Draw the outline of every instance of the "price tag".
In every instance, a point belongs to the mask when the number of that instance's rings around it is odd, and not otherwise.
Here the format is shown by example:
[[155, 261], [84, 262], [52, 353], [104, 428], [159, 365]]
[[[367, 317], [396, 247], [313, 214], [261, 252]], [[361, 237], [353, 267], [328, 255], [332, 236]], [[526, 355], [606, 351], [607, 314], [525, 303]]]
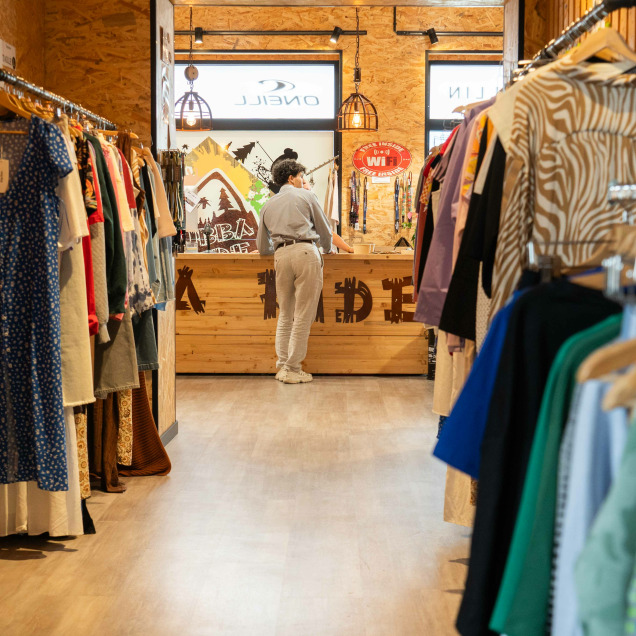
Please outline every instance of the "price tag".
[[355, 227], [354, 229], [358, 231], [360, 230], [360, 226], [358, 222], [356, 224], [355, 222]]
[[0, 194], [4, 194], [8, 190], [9, 182], [9, 161], [5, 159], [0, 159]]

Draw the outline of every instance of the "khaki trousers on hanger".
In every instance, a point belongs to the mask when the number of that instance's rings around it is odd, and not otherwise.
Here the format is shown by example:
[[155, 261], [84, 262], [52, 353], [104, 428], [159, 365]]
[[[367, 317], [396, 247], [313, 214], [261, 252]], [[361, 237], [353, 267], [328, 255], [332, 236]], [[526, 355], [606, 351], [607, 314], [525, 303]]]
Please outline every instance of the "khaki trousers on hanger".
[[323, 266], [322, 257], [317, 247], [309, 243], [296, 243], [296, 244], [280, 247], [275, 253], [276, 287], [278, 303], [280, 310], [276, 335], [276, 351], [278, 358], [277, 365], [279, 369], [286, 367], [293, 371], [299, 371], [306, 355], [309, 335], [311, 326], [315, 319], [323, 283]]

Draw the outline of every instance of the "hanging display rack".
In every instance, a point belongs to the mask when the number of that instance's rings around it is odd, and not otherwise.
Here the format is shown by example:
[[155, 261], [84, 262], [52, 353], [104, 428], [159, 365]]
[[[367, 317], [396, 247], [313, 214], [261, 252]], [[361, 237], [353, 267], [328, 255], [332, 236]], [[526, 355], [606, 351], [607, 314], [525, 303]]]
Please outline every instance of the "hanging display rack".
[[620, 9], [627, 9], [636, 6], [636, 0], [605, 0], [588, 11], [579, 19], [574, 22], [559, 35], [544, 47], [521, 69], [516, 74], [517, 78], [524, 76], [533, 69], [555, 59], [560, 53], [574, 45], [576, 41], [611, 13]]
[[117, 128], [113, 122], [96, 114], [89, 110], [77, 104], [41, 87], [31, 83], [24, 79], [7, 71], [0, 69], [0, 81], [18, 89], [30, 93], [32, 96], [37, 97], [56, 105], [70, 115], [78, 115], [92, 121], [105, 130], [116, 130]]
[[329, 164], [338, 160], [339, 159], [339, 155], [335, 155], [335, 156], [313, 168], [305, 173], [305, 175], [309, 175], [313, 173], [323, 167]]

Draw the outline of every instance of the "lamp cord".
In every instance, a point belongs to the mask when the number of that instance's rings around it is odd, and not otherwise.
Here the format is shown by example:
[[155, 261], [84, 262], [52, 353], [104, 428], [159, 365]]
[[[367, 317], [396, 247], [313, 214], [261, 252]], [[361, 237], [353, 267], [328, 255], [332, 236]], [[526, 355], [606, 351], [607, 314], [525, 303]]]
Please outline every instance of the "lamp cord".
[[[359, 49], [360, 45], [359, 34], [359, 10], [356, 6], [356, 44], [355, 67], [356, 71], [353, 75], [357, 78], [359, 75], [358, 73], [359, 69]], [[355, 83], [356, 94], [358, 92], [359, 84], [360, 83], [356, 82]]]
[[[193, 40], [192, 36], [193, 30], [193, 10], [191, 5], [190, 10], [190, 41], [189, 62], [190, 66], [193, 66]], [[191, 91], [193, 90], [193, 86], [194, 80], [188, 80], [188, 85], [189, 83]]]

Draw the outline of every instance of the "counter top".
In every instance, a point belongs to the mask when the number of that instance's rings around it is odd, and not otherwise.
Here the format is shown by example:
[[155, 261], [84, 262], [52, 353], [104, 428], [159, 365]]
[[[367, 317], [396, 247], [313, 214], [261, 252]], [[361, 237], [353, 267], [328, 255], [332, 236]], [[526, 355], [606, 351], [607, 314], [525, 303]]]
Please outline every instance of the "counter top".
[[[383, 261], [413, 261], [414, 252], [405, 252], [398, 254], [328, 254], [323, 256], [326, 261], [335, 260]], [[265, 259], [274, 257], [273, 255], [263, 256], [255, 252], [253, 253], [220, 254], [214, 253], [177, 253], [177, 260], [184, 260], [188, 259], [220, 261], [227, 260], [244, 260], [249, 261]]]

